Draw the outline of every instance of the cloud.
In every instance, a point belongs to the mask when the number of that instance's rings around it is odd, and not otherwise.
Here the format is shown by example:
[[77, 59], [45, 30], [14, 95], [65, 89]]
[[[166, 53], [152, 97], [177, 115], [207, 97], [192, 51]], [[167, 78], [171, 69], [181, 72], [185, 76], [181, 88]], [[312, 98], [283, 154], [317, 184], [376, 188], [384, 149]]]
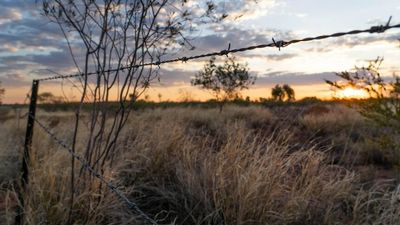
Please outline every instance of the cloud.
[[159, 74], [160, 78], [160, 82], [155, 82], [154, 85], [159, 86], [179, 86], [183, 84], [190, 84], [191, 78], [196, 74], [193, 72], [185, 71], [180, 69], [172, 70], [170, 70], [160, 69]]
[[272, 38], [279, 40], [287, 40], [295, 38], [297, 36], [291, 31], [285, 31], [274, 29], [255, 29], [238, 27], [219, 24], [221, 25], [214, 25], [209, 27], [211, 33], [201, 36], [197, 37], [191, 42], [195, 49], [194, 51], [184, 50], [178, 53], [181, 55], [193, 55], [202, 54], [208, 52], [218, 52], [227, 49], [230, 43], [231, 49], [237, 48], [241, 48], [250, 46], [254, 45], [267, 44], [272, 42]]
[[299, 56], [299, 54], [293, 53], [283, 53], [279, 54], [271, 54], [267, 55], [253, 54], [247, 54], [243, 55], [244, 59], [249, 59], [253, 58], [266, 60], [269, 61], [281, 61], [294, 58]]
[[265, 16], [273, 9], [281, 5], [280, 1], [274, 0], [265, 0], [261, 1], [253, 0], [235, 0], [233, 1], [221, 1], [218, 5], [218, 9], [228, 12], [228, 21], [234, 22], [238, 20], [242, 20], [255, 19], [261, 16]]
[[[273, 86], [276, 84], [282, 84], [286, 83], [290, 85], [306, 85], [321, 84], [325, 83], [325, 80], [330, 80], [334, 81], [339, 80], [335, 72], [329, 72], [313, 73], [309, 74], [305, 73], [293, 73], [285, 71], [271, 71], [269, 69], [267, 73], [258, 73], [254, 88], [263, 87], [268, 87]], [[152, 86], [180, 86], [183, 84], [190, 85], [191, 78], [195, 75], [195, 72], [190, 72], [183, 70], [179, 69], [173, 70], [169, 70], [161, 69], [159, 72], [160, 78], [160, 82], [154, 82]]]
[[[73, 64], [63, 36], [57, 24], [49, 23], [47, 19], [40, 15], [40, 5], [35, 5], [33, 1], [19, 0], [2, 0], [0, 7], [0, 80], [6, 85], [28, 85], [33, 77], [55, 75], [44, 71], [50, 69], [63, 74], [75, 73]], [[281, 6], [282, 2], [278, 0], [264, 0], [255, 5], [255, 0], [237, 0], [229, 1], [218, 1], [218, 10], [225, 10], [231, 13], [226, 23], [207, 25], [207, 29], [197, 33], [197, 37], [191, 42], [197, 48], [193, 51], [183, 50], [174, 55], [162, 59], [213, 52], [218, 52], [227, 48], [230, 42], [231, 49], [268, 43], [272, 43], [272, 37], [276, 40], [288, 40], [300, 38], [293, 31], [287, 30], [253, 28], [249, 26], [245, 27], [239, 25], [241, 20], [253, 19], [272, 12]], [[268, 85], [278, 83], [288, 83], [294, 85], [304, 85], [316, 83], [323, 83], [324, 79], [335, 79], [334, 73], [325, 72], [312, 74], [265, 71], [265, 61], [278, 61], [274, 65], [286, 60], [279, 68], [283, 70], [294, 69], [289, 60], [301, 56], [308, 57], [307, 52], [327, 52], [359, 45], [367, 45], [384, 42], [397, 44], [400, 37], [400, 33], [394, 30], [383, 34], [371, 34], [331, 39], [321, 42], [317, 41], [299, 48], [285, 49], [280, 52], [276, 49], [268, 54], [263, 50], [250, 51], [237, 54], [239, 61], [246, 60], [255, 67], [262, 67], [264, 72], [257, 72], [259, 77], [255, 85]], [[175, 64], [163, 65], [160, 71], [161, 81], [158, 85], [165, 86], [176, 86], [190, 83], [190, 79], [208, 58], [198, 60], [192, 64], [185, 64], [181, 65]], [[301, 18], [309, 15], [300, 13], [291, 13], [290, 15]], [[386, 21], [371, 21], [374, 25], [387, 22]], [[79, 50], [79, 43], [74, 42], [72, 47]], [[320, 70], [334, 70], [331, 68], [324, 68]], [[77, 62], [83, 62], [80, 57]], [[286, 64], [292, 67], [287, 69]], [[288, 15], [290, 11], [285, 11]]]
[[39, 6], [32, 2], [17, 0], [10, 1], [4, 0], [0, 6], [0, 78], [4, 85], [13, 86], [23, 86], [30, 82], [34, 77], [53, 75], [43, 69], [48, 69], [60, 72], [71, 71], [72, 61], [63, 36], [57, 24], [49, 23], [47, 19], [41, 15]]
[[[0, 24], [0, 62], [0, 77], [9, 74], [15, 74], [25, 70], [27, 75], [31, 71], [42, 71], [46, 68], [62, 73], [72, 70], [72, 61], [63, 36], [57, 24], [49, 23], [48, 20], [38, 13], [40, 11], [37, 5], [20, 0], [12, 1], [5, 0], [0, 7], [1, 17], [11, 21], [6, 23]], [[178, 57], [184, 55], [192, 55], [212, 51], [219, 51], [228, 47], [228, 43], [231, 43], [232, 48], [236, 48], [263, 43], [270, 42], [272, 37], [289, 37], [293, 35], [289, 32], [274, 30], [257, 30], [240, 28], [235, 26], [218, 24], [209, 27], [208, 34], [200, 36], [192, 42], [197, 47], [195, 51], [182, 51], [170, 57]], [[244, 5], [244, 11], [254, 7], [254, 0], [236, 0], [234, 1], [225, 1], [225, 5], [219, 5], [218, 9], [223, 9], [235, 13], [241, 11], [236, 5]], [[275, 0], [259, 2], [258, 6], [260, 10], [270, 8], [275, 4]], [[284, 59], [290, 55], [272, 55], [269, 59], [273, 60]], [[178, 71], [177, 74], [185, 75], [186, 72]], [[31, 73], [25, 77], [31, 77], [36, 73]], [[78, 49], [77, 43], [73, 48]], [[169, 74], [171, 77], [177, 76]], [[19, 13], [24, 10], [23, 14]]]
[[394, 30], [389, 33], [377, 34], [363, 34], [348, 36], [325, 40], [326, 41], [319, 41], [312, 43], [317, 47], [311, 47], [304, 50], [307, 52], [313, 52], [322, 53], [334, 51], [340, 48], [351, 48], [359, 46], [366, 46], [381, 43], [391, 44], [395, 44], [399, 43], [400, 37], [400, 32], [396, 30], [395, 32]]
[[1, 8], [0, 11], [0, 20], [9, 20], [7, 21], [21, 20], [22, 18], [22, 14], [18, 9], [14, 8]]
[[9, 44], [5, 43], [7, 44], [0, 45], [0, 52], [9, 52], [14, 53], [18, 51], [18, 48]]
[[324, 80], [330, 80], [335, 81], [339, 79], [334, 72], [326, 72], [309, 74], [303, 73], [291, 73], [284, 71], [275, 71], [273, 72], [269, 72], [265, 74], [259, 76], [256, 81], [256, 86], [272, 86], [276, 84], [283, 84], [285, 83], [291, 85], [306, 85], [321, 84], [325, 82]]
[[400, 37], [400, 32], [395, 32], [397, 33], [385, 34], [372, 34], [360, 36], [344, 37], [333, 40], [329, 43], [331, 43], [336, 47], [346, 47], [351, 48], [355, 46], [373, 44], [379, 42], [396, 43], [399, 41]]
[[26, 77], [23, 73], [19, 72], [21, 73], [15, 72], [17, 73], [9, 73], [1, 78], [2, 84], [6, 89], [12, 87], [24, 87], [28, 86], [33, 82], [29, 79], [26, 79]]
[[333, 48], [322, 47], [318, 46], [319, 47], [313, 47], [305, 49], [306, 52], [310, 52], [323, 53], [329, 52], [333, 50]]

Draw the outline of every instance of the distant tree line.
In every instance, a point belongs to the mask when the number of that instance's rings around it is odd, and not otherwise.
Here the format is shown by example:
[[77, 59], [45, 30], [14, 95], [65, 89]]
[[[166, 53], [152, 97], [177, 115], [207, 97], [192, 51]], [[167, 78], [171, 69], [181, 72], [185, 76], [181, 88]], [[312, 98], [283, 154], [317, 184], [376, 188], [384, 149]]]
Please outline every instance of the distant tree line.
[[[191, 82], [193, 86], [200, 86], [200, 88], [210, 91], [212, 93], [216, 100], [220, 102], [220, 109], [221, 111], [225, 102], [237, 99], [241, 99], [240, 91], [247, 88], [255, 83], [256, 77], [249, 74], [249, 70], [247, 66], [236, 62], [235, 57], [230, 57], [225, 61], [223, 65], [216, 65], [215, 58], [214, 56], [204, 67], [200, 72], [195, 75]], [[286, 101], [295, 101], [295, 90], [287, 84], [281, 85], [277, 84], [272, 90], [271, 94], [273, 101], [281, 102]], [[251, 101], [248, 96], [245, 101]], [[268, 99], [260, 98], [264, 100]]]
[[50, 92], [44, 92], [38, 95], [38, 102], [44, 104], [59, 104], [64, 102], [62, 97], [60, 96], [56, 96]]

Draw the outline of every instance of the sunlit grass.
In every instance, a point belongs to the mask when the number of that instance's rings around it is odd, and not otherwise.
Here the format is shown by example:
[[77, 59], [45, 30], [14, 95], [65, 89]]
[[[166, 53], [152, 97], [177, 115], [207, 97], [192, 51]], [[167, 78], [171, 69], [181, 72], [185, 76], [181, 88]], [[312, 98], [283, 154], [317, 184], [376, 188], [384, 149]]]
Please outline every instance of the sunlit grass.
[[[373, 128], [367, 125], [360, 115], [348, 107], [329, 106], [298, 108], [281, 108], [276, 111], [259, 106], [241, 107], [228, 105], [221, 114], [216, 108], [205, 109], [176, 107], [148, 109], [135, 113], [130, 117], [126, 128], [121, 134], [116, 166], [111, 170], [105, 170], [104, 174], [124, 192], [131, 201], [138, 203], [143, 210], [162, 224], [209, 225], [235, 224], [239, 225], [256, 224], [286, 225], [297, 224], [350, 224], [354, 225], [371, 224], [400, 225], [400, 208], [396, 200], [400, 191], [394, 188], [393, 181], [378, 183], [369, 171], [380, 171], [373, 164], [364, 165], [362, 142]], [[69, 183], [70, 159], [68, 153], [57, 145], [40, 129], [36, 126], [33, 147], [29, 197], [26, 213], [29, 224], [65, 224], [69, 205]], [[74, 208], [75, 224], [144, 224], [113, 195], [105, 189], [100, 193], [97, 188], [80, 190], [76, 195]], [[12, 130], [0, 134], [1, 158], [8, 161], [9, 172], [4, 166], [0, 173], [3, 182], [16, 178], [17, 159], [2, 157], [11, 152], [18, 152], [17, 146], [21, 143], [23, 132], [16, 132], [15, 122], [11, 119], [0, 125], [1, 129]], [[49, 126], [54, 125], [52, 129], [62, 140], [70, 141], [72, 113], [52, 113], [39, 111], [39, 119]], [[6, 209], [0, 209], [7, 218], [5, 224], [12, 224], [13, 204], [8, 203]], [[12, 201], [12, 189], [4, 189], [0, 193]], [[85, 133], [81, 132], [78, 150], [83, 148], [85, 141]], [[390, 174], [391, 170], [386, 170], [384, 174]], [[363, 135], [363, 139], [356, 138]]]

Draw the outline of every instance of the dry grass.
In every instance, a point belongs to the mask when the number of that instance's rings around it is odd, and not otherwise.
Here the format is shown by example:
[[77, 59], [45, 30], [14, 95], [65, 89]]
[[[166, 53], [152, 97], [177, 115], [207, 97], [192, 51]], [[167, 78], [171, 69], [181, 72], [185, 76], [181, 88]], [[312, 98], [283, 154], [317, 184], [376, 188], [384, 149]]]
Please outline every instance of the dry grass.
[[329, 106], [320, 106], [310, 107], [310, 109], [306, 111], [306, 114], [302, 117], [300, 121], [306, 126], [316, 131], [323, 131], [333, 133], [340, 131], [340, 129], [345, 128], [349, 128], [361, 125], [364, 121], [364, 119], [358, 112], [343, 105], [331, 105]]
[[[366, 138], [353, 138], [352, 133], [356, 132], [360, 135], [367, 135], [365, 121], [358, 115], [346, 108], [331, 106], [328, 111], [320, 115], [307, 113], [290, 119], [296, 120], [297, 125], [290, 125], [281, 119], [288, 117], [261, 107], [241, 107], [229, 106], [220, 114], [217, 109], [175, 108], [147, 110], [132, 116], [120, 139], [118, 163], [113, 170], [105, 171], [105, 175], [122, 189], [130, 199], [138, 203], [142, 209], [163, 224], [227, 224], [231, 225], [258, 224], [333, 224], [379, 224], [400, 225], [400, 189], [391, 181], [371, 176], [367, 178], [363, 169], [368, 166], [374, 169], [376, 165], [356, 166], [353, 159], [351, 164], [345, 159], [355, 154], [359, 155]], [[65, 224], [70, 193], [68, 185], [70, 167], [68, 154], [48, 138], [40, 129], [36, 127], [34, 145], [27, 212], [28, 224]], [[96, 189], [87, 187], [76, 194], [74, 209], [75, 224], [142, 224], [142, 222], [109, 192], [85, 191]], [[16, 131], [13, 120], [7, 120], [0, 128], [11, 131], [1, 133], [0, 154], [8, 163], [0, 173], [1, 182], [9, 184], [17, 176], [18, 160], [9, 157], [11, 151], [18, 159], [21, 131]], [[62, 139], [71, 140], [71, 115], [60, 113], [50, 115], [38, 114]], [[13, 215], [12, 203], [0, 209], [6, 225], [11, 224]], [[1, 196], [13, 202], [12, 185], [7, 185], [2, 188]], [[321, 130], [328, 142], [319, 139]], [[360, 156], [358, 164], [369, 163]], [[347, 131], [342, 138], [338, 138], [343, 131]], [[85, 144], [83, 138], [77, 146]], [[347, 144], [343, 145], [342, 140], [347, 140]], [[390, 173], [387, 178], [395, 178]], [[98, 183], [92, 183], [96, 188]]]

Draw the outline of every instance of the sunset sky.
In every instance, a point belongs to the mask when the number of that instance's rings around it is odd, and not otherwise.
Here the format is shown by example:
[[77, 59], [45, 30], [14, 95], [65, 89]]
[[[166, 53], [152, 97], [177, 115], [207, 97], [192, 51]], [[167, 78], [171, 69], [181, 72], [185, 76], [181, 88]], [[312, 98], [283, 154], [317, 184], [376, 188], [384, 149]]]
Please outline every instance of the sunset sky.
[[[230, 42], [233, 49], [258, 44], [270, 43], [272, 38], [279, 40], [285, 40], [358, 29], [365, 29], [375, 25], [384, 24], [392, 14], [392, 24], [400, 23], [400, 0], [343, 0], [329, 1], [307, 0], [260, 0], [257, 5], [245, 0], [235, 0], [228, 3], [223, 7], [243, 6], [243, 16], [235, 20], [235, 11], [221, 24], [203, 28], [192, 42], [197, 50], [186, 53], [192, 55], [206, 52], [224, 50]], [[294, 88], [297, 98], [312, 96], [327, 98], [332, 94], [323, 79], [335, 79], [335, 72], [353, 69], [355, 65], [360, 66], [366, 65], [368, 60], [374, 59], [379, 56], [384, 57], [383, 72], [388, 76], [400, 72], [400, 50], [399, 46], [400, 29], [394, 29], [382, 34], [366, 34], [291, 45], [280, 50], [272, 48], [256, 50], [237, 55], [239, 61], [248, 64], [251, 73], [258, 76], [256, 84], [242, 94], [253, 99], [269, 97], [273, 85], [287, 83]], [[47, 18], [41, 15], [40, 6], [33, 0], [1, 0], [0, 9], [0, 80], [6, 91], [3, 101], [7, 103], [23, 102], [31, 84], [32, 79], [55, 75], [46, 69], [63, 74], [73, 72], [72, 61], [61, 31], [55, 24], [49, 23]], [[163, 100], [178, 100], [183, 93], [189, 93], [194, 99], [203, 100], [211, 97], [206, 92], [190, 86], [190, 78], [203, 67], [204, 61], [170, 64], [162, 66], [160, 83], [154, 83], [148, 93], [152, 100], [158, 100], [157, 95], [161, 94]], [[61, 82], [42, 84], [41, 91], [51, 91], [58, 96], [66, 88]], [[72, 96], [78, 93], [67, 93]]]

